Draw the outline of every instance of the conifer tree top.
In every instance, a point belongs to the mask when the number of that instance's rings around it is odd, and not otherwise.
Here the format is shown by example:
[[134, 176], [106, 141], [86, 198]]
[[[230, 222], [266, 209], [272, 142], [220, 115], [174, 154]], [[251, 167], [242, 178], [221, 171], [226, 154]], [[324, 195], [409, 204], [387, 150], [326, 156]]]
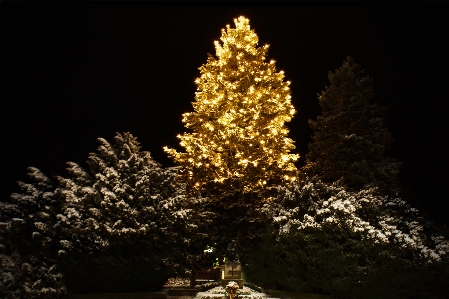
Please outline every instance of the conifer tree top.
[[329, 74], [330, 86], [326, 86], [324, 91], [318, 95], [319, 104], [322, 108], [322, 115], [318, 116], [316, 121], [309, 120], [310, 126], [314, 130], [313, 141], [309, 146], [309, 151], [306, 157], [306, 164], [302, 170], [310, 177], [314, 177], [328, 183], [334, 182], [341, 179], [345, 186], [354, 191], [358, 191], [369, 186], [378, 188], [381, 193], [394, 195], [398, 190], [398, 176], [400, 163], [385, 156], [385, 151], [391, 144], [393, 139], [385, 124], [385, 109], [373, 101], [373, 87], [372, 78], [365, 74], [365, 70], [350, 57], [347, 57], [340, 68]]
[[227, 25], [222, 31], [221, 42], [215, 40], [216, 58], [209, 54], [207, 62], [199, 68], [201, 76], [195, 80], [197, 90], [193, 104], [194, 112], [183, 114], [183, 124], [194, 132], [178, 135], [181, 145], [187, 152], [183, 153], [165, 147], [165, 152], [184, 168], [183, 176], [190, 185], [199, 190], [203, 190], [212, 186], [226, 192], [240, 191], [247, 192], [279, 180], [294, 181], [298, 170], [293, 163], [300, 155], [288, 153], [295, 148], [292, 140], [286, 137], [288, 131], [285, 126], [285, 122], [289, 122], [296, 112], [291, 102], [290, 81], [284, 82], [284, 71], [276, 72], [275, 61], [265, 62], [269, 45], [257, 48], [258, 36], [250, 28], [248, 19], [242, 16], [235, 20], [235, 29]]

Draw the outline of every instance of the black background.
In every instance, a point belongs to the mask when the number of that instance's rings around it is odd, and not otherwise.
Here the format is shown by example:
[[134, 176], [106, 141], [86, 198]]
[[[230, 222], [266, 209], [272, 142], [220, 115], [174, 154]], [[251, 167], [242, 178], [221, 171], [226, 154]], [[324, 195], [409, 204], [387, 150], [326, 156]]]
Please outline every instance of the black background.
[[115, 132], [129, 131], [139, 139], [144, 150], [150, 151], [155, 160], [166, 166], [173, 165], [162, 150], [163, 146], [179, 148], [176, 135], [185, 132], [181, 119], [182, 113], [191, 111], [196, 87], [193, 82], [199, 75], [198, 67], [206, 62], [207, 53], [215, 54], [213, 41], [219, 39], [226, 23], [234, 27], [233, 19], [241, 15], [249, 18], [251, 27], [259, 35], [259, 45], [270, 44], [268, 59], [276, 59], [277, 70], [285, 70], [286, 80], [292, 81], [292, 102], [298, 112], [288, 126], [301, 158], [297, 166], [302, 166], [312, 132], [306, 123], [309, 118], [315, 119], [320, 112], [316, 94], [322, 91], [328, 82], [327, 73], [339, 67], [349, 54], [374, 78], [375, 100], [388, 107], [389, 128], [396, 140], [388, 154], [403, 162], [401, 174], [407, 201], [440, 224], [448, 224], [449, 199], [447, 195], [448, 144], [447, 108], [449, 77], [449, 5], [441, 2], [393, 2], [359, 3], [353, 2], [281, 3], [196, 3], [124, 2], [14, 3], [2, 2], [1, 7], [1, 97], [0, 115], [1, 135], [1, 201], [6, 201], [12, 192], [18, 192], [17, 180], [28, 181], [26, 167], [36, 166], [49, 175], [67, 175], [65, 162], [72, 161], [86, 167], [87, 155], [98, 147], [97, 137], [103, 137], [112, 143]]

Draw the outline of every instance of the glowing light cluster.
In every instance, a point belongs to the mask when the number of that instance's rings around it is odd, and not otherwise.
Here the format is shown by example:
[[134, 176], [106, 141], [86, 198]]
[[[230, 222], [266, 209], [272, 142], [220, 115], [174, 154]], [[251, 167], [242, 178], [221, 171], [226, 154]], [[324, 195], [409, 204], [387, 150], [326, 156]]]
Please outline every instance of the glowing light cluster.
[[242, 16], [235, 20], [235, 30], [228, 25], [222, 31], [221, 42], [215, 41], [217, 59], [210, 55], [206, 63], [199, 68], [201, 76], [195, 80], [197, 87], [195, 100], [192, 104], [195, 112], [184, 113], [182, 121], [194, 133], [186, 133], [177, 136], [186, 152], [182, 153], [170, 148], [163, 148], [177, 164], [184, 166], [184, 174], [191, 185], [201, 189], [211, 182], [220, 184], [226, 188], [241, 189], [245, 192], [259, 188], [266, 184], [268, 180], [278, 178], [292, 182], [297, 176], [297, 169], [293, 163], [300, 155], [288, 153], [295, 148], [294, 141], [286, 137], [288, 133], [284, 123], [290, 121], [296, 112], [291, 102], [289, 81], [284, 82], [284, 71], [276, 72], [274, 60], [269, 63], [264, 62], [269, 46], [257, 47], [258, 38], [254, 30], [250, 29], [249, 20]]

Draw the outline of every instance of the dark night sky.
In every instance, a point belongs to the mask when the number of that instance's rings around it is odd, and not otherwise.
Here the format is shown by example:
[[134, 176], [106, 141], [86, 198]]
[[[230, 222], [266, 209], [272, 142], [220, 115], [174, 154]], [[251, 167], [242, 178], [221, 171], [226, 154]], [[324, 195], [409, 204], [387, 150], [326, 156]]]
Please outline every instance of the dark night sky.
[[12, 192], [18, 192], [17, 180], [28, 181], [26, 168], [34, 165], [49, 175], [67, 175], [65, 163], [70, 160], [86, 167], [87, 155], [98, 147], [97, 137], [103, 137], [112, 143], [115, 132], [128, 131], [139, 138], [144, 150], [150, 151], [156, 160], [166, 166], [173, 165], [162, 150], [162, 146], [178, 147], [176, 135], [185, 131], [181, 119], [181, 114], [192, 110], [196, 87], [193, 80], [200, 75], [198, 68], [206, 61], [207, 53], [215, 54], [213, 42], [221, 37], [221, 29], [241, 15], [248, 17], [259, 38], [259, 45], [271, 44], [267, 59], [276, 59], [277, 70], [285, 70], [286, 80], [292, 81], [292, 101], [298, 113], [288, 125], [290, 136], [296, 143], [301, 159], [297, 166], [302, 166], [311, 134], [307, 121], [310, 117], [315, 119], [320, 112], [316, 96], [328, 83], [327, 74], [341, 65], [349, 54], [374, 78], [375, 100], [389, 108], [389, 127], [396, 141], [388, 154], [403, 162], [401, 175], [409, 202], [439, 223], [449, 224], [449, 199], [447, 195], [448, 144], [447, 105], [449, 98], [449, 4], [440, 2], [342, 3], [237, 4], [233, 2], [225, 4], [172, 4], [134, 2], [8, 3], [2, 2], [1, 7], [1, 98], [0, 114], [1, 134], [1, 201], [6, 201]]

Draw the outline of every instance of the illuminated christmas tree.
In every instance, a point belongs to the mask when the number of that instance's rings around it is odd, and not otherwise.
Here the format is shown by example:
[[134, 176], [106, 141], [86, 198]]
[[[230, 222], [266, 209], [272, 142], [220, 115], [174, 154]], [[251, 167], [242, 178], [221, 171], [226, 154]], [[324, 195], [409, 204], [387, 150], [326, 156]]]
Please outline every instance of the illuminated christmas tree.
[[206, 63], [199, 68], [201, 76], [195, 80], [197, 91], [193, 104], [194, 112], [183, 114], [183, 124], [194, 132], [176, 136], [187, 152], [183, 153], [170, 148], [164, 147], [169, 156], [178, 164], [184, 167], [180, 174], [194, 190], [218, 190], [221, 195], [232, 194], [239, 192], [246, 193], [260, 189], [275, 182], [291, 182], [297, 178], [297, 170], [293, 162], [300, 156], [289, 152], [295, 148], [294, 141], [286, 137], [288, 132], [285, 123], [290, 121], [296, 112], [291, 102], [289, 81], [284, 82], [284, 71], [276, 72], [275, 61], [265, 62], [269, 45], [257, 48], [258, 38], [254, 30], [250, 30], [249, 20], [242, 16], [234, 20], [236, 28], [232, 30], [228, 24], [226, 30], [222, 29], [221, 42], [215, 41], [217, 59], [210, 55]]

